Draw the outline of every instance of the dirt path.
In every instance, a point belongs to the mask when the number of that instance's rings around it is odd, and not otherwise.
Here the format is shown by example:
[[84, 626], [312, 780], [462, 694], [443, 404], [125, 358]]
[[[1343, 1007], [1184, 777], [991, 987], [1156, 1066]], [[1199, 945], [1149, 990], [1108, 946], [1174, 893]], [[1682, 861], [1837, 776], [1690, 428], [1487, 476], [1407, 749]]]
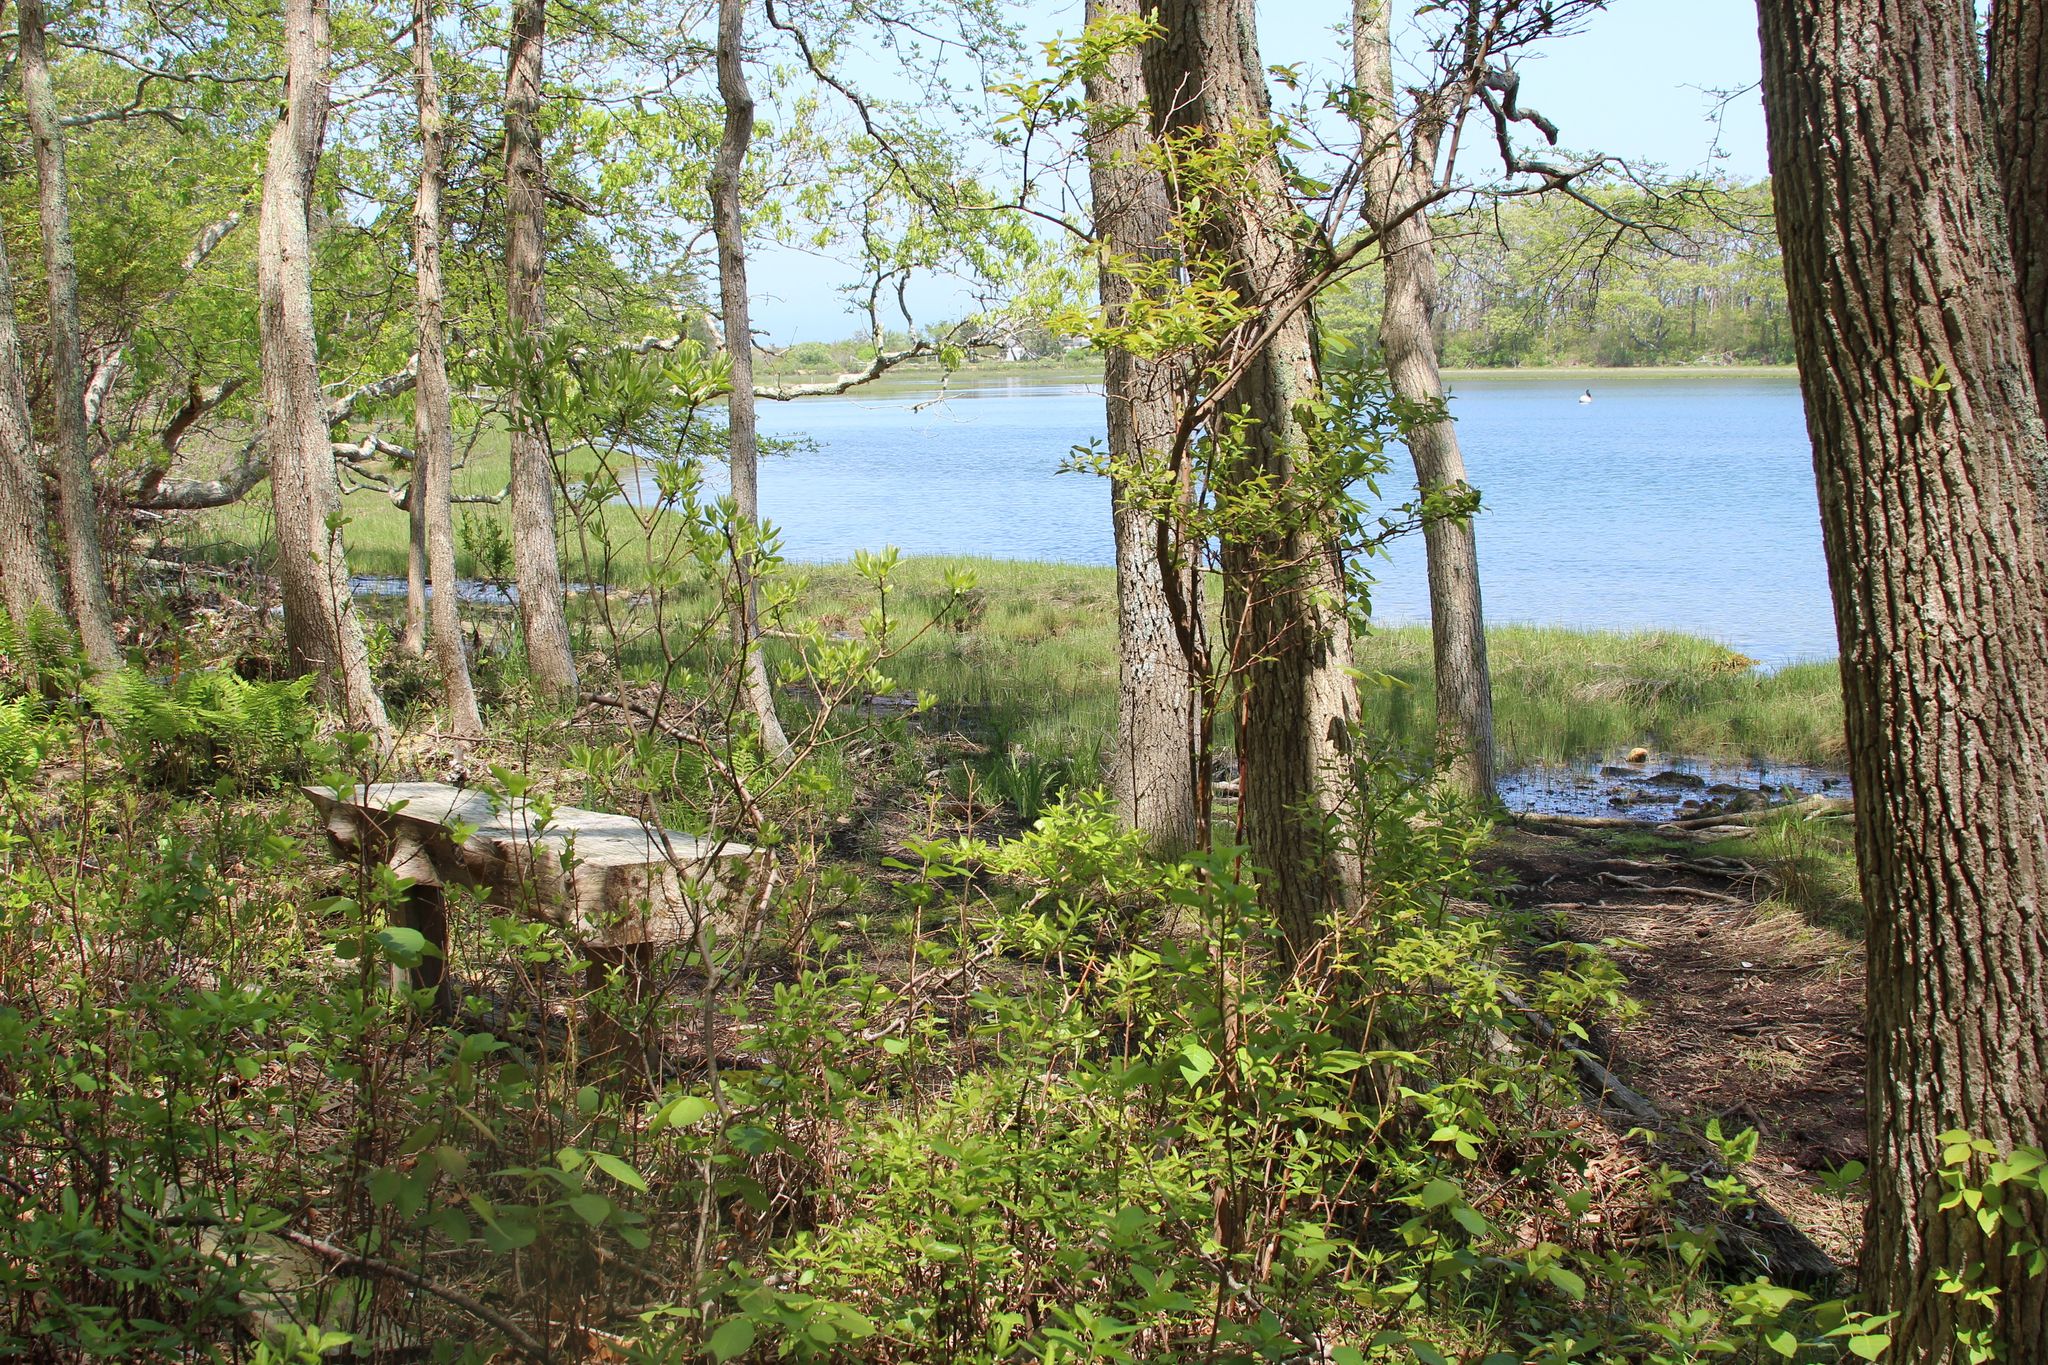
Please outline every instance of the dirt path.
[[1753, 1126], [1761, 1136], [1756, 1156], [1740, 1173], [1838, 1263], [1852, 1265], [1860, 1238], [1861, 1200], [1829, 1192], [1822, 1177], [1865, 1155], [1862, 1008], [1864, 972], [1860, 945], [1827, 928], [1811, 925], [1793, 906], [1774, 899], [1771, 875], [1725, 860], [1704, 858], [1698, 845], [1649, 830], [1612, 832], [1523, 827], [1504, 828], [1489, 864], [1512, 881], [1511, 903], [1524, 910], [1555, 913], [1546, 932], [1585, 943], [1606, 943], [1639, 1009], [1635, 1017], [1595, 1030], [1594, 1048], [1619, 1078], [1649, 1099], [1667, 1118], [1698, 1133], [1715, 1117], [1727, 1133]]

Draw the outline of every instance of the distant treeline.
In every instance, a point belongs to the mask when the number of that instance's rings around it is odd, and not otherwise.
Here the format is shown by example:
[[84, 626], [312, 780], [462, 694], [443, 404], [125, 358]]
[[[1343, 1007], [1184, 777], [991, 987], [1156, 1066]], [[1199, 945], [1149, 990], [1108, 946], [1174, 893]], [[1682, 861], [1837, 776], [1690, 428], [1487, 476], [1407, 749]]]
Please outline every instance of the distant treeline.
[[[1697, 184], [1653, 198], [1633, 189], [1605, 188], [1588, 191], [1592, 206], [1555, 193], [1433, 217], [1444, 292], [1436, 319], [1443, 362], [1455, 368], [1572, 365], [1626, 366], [1703, 363], [1791, 363], [1793, 356], [1768, 182], [1749, 184]], [[1383, 273], [1369, 267], [1324, 299], [1321, 319], [1326, 330], [1350, 337], [1371, 353], [1376, 347]]]

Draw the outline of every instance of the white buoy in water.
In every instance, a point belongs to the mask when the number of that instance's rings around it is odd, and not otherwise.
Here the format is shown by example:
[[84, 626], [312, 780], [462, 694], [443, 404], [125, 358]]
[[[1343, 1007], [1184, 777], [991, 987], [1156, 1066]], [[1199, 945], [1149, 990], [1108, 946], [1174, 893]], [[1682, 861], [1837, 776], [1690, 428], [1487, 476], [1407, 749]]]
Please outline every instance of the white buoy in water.
[[1579, 396], [1578, 402], [1583, 405], [1592, 403], [1594, 400], [1589, 388]]

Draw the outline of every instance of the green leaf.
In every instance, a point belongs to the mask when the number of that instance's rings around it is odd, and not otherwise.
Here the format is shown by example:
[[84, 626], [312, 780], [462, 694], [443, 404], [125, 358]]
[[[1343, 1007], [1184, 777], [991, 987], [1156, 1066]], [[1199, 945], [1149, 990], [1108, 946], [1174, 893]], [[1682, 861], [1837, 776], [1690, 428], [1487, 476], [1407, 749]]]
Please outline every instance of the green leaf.
[[1561, 1266], [1552, 1265], [1548, 1268], [1546, 1274], [1551, 1283], [1564, 1292], [1575, 1301], [1583, 1298], [1586, 1291], [1585, 1281], [1576, 1273]]
[[721, 1365], [747, 1351], [754, 1344], [756, 1333], [752, 1319], [739, 1317], [726, 1320], [712, 1333], [707, 1343], [708, 1353]]
[[612, 1201], [599, 1194], [587, 1193], [571, 1197], [567, 1202], [571, 1208], [584, 1222], [593, 1227], [602, 1226], [614, 1209]]
[[419, 930], [408, 927], [388, 925], [377, 932], [376, 938], [386, 957], [396, 966], [407, 969], [419, 966], [430, 950], [425, 936]]
[[624, 1185], [645, 1192], [648, 1188], [646, 1181], [635, 1168], [618, 1157], [605, 1153], [590, 1153], [590, 1160], [596, 1167]]
[[1886, 1334], [1864, 1334], [1849, 1338], [1846, 1343], [1849, 1350], [1860, 1359], [1871, 1361], [1878, 1359], [1889, 1347], [1892, 1339]]
[[683, 1095], [670, 1102], [660, 1113], [661, 1125], [672, 1127], [687, 1127], [700, 1121], [712, 1112], [713, 1106], [710, 1101], [696, 1095]]
[[1435, 1209], [1462, 1197], [1462, 1189], [1454, 1182], [1439, 1178], [1431, 1181], [1425, 1186], [1420, 1196], [1422, 1207], [1426, 1209]]
[[1182, 1048], [1183, 1063], [1180, 1069], [1183, 1076], [1190, 1085], [1195, 1084], [1214, 1071], [1216, 1063], [1215, 1055], [1199, 1043], [1191, 1042]]
[[1764, 1342], [1772, 1350], [1789, 1359], [1796, 1355], [1799, 1349], [1799, 1341], [1796, 1335], [1790, 1331], [1782, 1329], [1765, 1335]]

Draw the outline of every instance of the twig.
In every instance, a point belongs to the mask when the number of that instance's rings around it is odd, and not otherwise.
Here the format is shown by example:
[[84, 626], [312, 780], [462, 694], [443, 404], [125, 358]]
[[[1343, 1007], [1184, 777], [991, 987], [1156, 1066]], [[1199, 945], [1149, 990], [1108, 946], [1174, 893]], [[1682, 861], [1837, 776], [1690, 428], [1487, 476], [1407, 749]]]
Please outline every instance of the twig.
[[405, 1284], [440, 1299], [500, 1332], [520, 1355], [540, 1365], [549, 1365], [551, 1354], [547, 1346], [505, 1315], [465, 1294], [438, 1284], [411, 1270], [387, 1261], [348, 1250], [309, 1235], [287, 1229], [279, 1233], [284, 1239], [335, 1263]]

